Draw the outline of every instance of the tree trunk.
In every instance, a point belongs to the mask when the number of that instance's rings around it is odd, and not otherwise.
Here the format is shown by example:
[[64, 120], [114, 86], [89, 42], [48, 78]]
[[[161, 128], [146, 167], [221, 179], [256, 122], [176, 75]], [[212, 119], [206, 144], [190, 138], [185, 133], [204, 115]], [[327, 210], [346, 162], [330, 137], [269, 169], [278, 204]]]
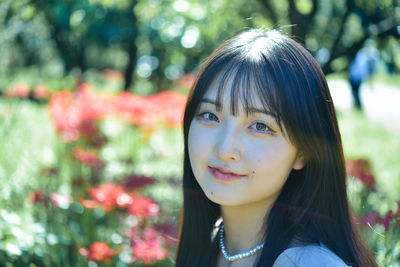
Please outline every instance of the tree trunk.
[[131, 28], [130, 35], [128, 39], [128, 45], [127, 50], [129, 58], [128, 63], [125, 69], [124, 74], [125, 79], [124, 84], [124, 91], [128, 91], [133, 81], [133, 73], [135, 69], [136, 62], [137, 50], [136, 43], [135, 43], [137, 35], [137, 20], [136, 16], [134, 12], [134, 8], [137, 2], [136, 0], [133, 0], [127, 12], [128, 12], [128, 16], [131, 22]]
[[135, 68], [136, 58], [137, 49], [135, 44], [132, 42], [131, 41], [128, 48], [129, 60], [125, 70], [124, 77], [125, 75], [124, 90], [127, 91], [128, 91], [130, 86], [132, 85], [133, 76], [133, 72]]

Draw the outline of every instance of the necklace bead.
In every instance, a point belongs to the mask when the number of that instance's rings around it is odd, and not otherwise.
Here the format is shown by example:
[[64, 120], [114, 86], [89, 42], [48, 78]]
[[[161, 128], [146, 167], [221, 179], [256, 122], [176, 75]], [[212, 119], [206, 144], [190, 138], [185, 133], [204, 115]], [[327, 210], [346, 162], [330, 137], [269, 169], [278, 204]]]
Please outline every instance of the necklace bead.
[[261, 244], [250, 250], [245, 252], [240, 253], [233, 255], [229, 255], [226, 250], [225, 247], [223, 239], [224, 235], [224, 228], [223, 224], [221, 224], [220, 229], [219, 238], [220, 248], [223, 255], [225, 259], [229, 261], [233, 261], [251, 256], [264, 247], [264, 244]]

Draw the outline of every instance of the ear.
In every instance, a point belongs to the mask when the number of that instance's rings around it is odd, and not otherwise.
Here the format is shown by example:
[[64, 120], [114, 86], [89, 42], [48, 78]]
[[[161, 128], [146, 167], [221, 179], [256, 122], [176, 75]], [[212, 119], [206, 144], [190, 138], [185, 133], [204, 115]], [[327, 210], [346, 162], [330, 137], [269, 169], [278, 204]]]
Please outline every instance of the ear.
[[304, 167], [305, 163], [304, 156], [302, 152], [299, 152], [296, 157], [296, 159], [293, 165], [293, 169], [297, 170], [301, 170]]

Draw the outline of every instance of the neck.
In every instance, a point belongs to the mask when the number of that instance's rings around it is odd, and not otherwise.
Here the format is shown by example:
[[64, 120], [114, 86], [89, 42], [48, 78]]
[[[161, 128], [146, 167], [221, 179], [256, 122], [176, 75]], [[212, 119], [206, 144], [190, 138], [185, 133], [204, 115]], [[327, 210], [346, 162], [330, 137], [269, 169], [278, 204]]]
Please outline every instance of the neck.
[[264, 234], [266, 230], [264, 226], [267, 214], [273, 204], [266, 205], [265, 203], [252, 203], [248, 205], [236, 206], [221, 206], [222, 215], [225, 231], [225, 236], [224, 241], [226, 249], [230, 255], [244, 252], [252, 249], [263, 242]]

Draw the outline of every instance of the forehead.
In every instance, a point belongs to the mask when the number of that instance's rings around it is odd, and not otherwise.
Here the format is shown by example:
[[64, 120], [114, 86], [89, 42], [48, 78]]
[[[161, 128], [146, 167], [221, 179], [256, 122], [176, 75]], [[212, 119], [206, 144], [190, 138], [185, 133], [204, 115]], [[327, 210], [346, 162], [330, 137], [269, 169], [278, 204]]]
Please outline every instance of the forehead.
[[225, 73], [217, 75], [206, 91], [202, 100], [211, 100], [217, 104], [217, 109], [228, 108], [230, 109], [232, 114], [236, 115], [240, 110], [244, 110], [247, 113], [251, 113], [253, 109], [263, 110], [269, 113], [271, 113], [269, 106], [261, 99], [266, 96], [261, 94], [257, 88], [256, 83], [252, 77], [246, 76], [247, 77]]

